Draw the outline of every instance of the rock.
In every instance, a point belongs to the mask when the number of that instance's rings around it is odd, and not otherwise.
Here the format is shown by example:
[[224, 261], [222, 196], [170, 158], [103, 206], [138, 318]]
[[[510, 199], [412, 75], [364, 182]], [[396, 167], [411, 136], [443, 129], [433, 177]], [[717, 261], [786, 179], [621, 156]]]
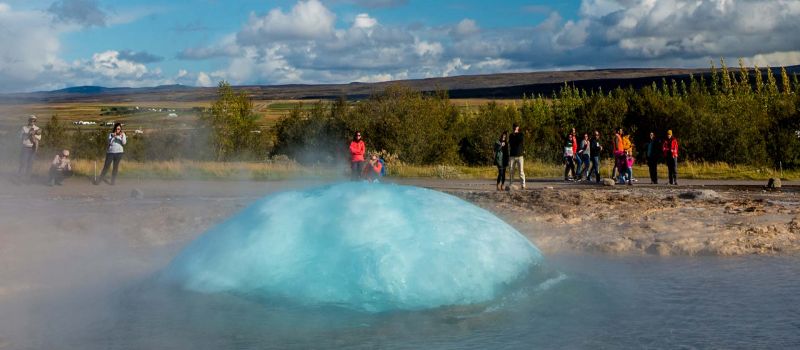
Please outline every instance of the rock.
[[646, 252], [649, 254], [661, 256], [667, 256], [671, 255], [671, 247], [667, 244], [663, 242], [656, 242], [646, 247]]
[[766, 184], [766, 189], [771, 190], [776, 190], [780, 189], [782, 185], [781, 180], [780, 178], [769, 178], [767, 186]]
[[131, 198], [138, 199], [142, 199], [144, 198], [144, 194], [143, 191], [137, 188], [136, 188], [131, 191]]
[[682, 199], [699, 200], [710, 200], [719, 199], [720, 195], [716, 192], [712, 190], [708, 189], [703, 189], [699, 190], [693, 190], [682, 193], [677, 196]]
[[602, 182], [603, 186], [613, 186], [615, 185], [615, 181], [612, 179], [605, 178], [601, 180], [603, 181]]

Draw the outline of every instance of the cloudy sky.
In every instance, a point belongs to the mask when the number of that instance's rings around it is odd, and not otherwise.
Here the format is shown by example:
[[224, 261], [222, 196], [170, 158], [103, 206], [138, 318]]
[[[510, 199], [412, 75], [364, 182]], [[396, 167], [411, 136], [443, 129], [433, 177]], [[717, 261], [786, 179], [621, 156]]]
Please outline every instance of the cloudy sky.
[[0, 92], [47, 90], [84, 85], [140, 87], [173, 84], [212, 86], [222, 79], [237, 84], [346, 83], [503, 72], [621, 67], [708, 67], [710, 58], [744, 58], [750, 64], [778, 66], [800, 64], [800, 0], [567, 0], [555, 1], [521, 0], [488, 1], [482, 0], [203, 0], [167, 2], [153, 0], [0, 0]]

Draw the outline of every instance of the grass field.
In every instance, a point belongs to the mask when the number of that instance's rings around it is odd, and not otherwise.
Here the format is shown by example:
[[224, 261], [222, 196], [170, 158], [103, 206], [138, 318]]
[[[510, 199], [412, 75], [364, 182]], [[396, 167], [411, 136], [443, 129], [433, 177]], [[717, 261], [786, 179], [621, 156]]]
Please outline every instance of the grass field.
[[[0, 104], [0, 129], [15, 129], [25, 123], [27, 116], [33, 114], [38, 116], [40, 125], [44, 125], [52, 116], [57, 115], [62, 121], [71, 126], [74, 121], [94, 121], [98, 123], [111, 121], [126, 123], [126, 129], [137, 129], [148, 130], [168, 128], [190, 129], [196, 127], [198, 113], [192, 109], [209, 108], [214, 101], [184, 102], [145, 101], [132, 103], [125, 102], [115, 103], [59, 103], [37, 104]], [[312, 108], [316, 101], [310, 100], [299, 101], [295, 100], [255, 100], [253, 104], [253, 110], [259, 117], [259, 124], [267, 128], [273, 126], [279, 118], [288, 114], [295, 108], [299, 106], [306, 110]], [[113, 108], [134, 108], [139, 106], [141, 111], [133, 114], [115, 114], [107, 112]], [[88, 131], [101, 126], [80, 126]], [[179, 115], [175, 118], [168, 117], [173, 111]], [[159, 109], [162, 111], [150, 111], [150, 109]]]
[[[123, 160], [120, 172], [121, 178], [194, 179], [219, 180], [241, 180], [264, 181], [303, 178], [336, 179], [349, 177], [349, 169], [345, 164], [339, 167], [327, 166], [304, 166], [291, 161], [283, 162], [243, 162], [173, 161], [137, 162]], [[773, 177], [779, 177], [785, 180], [800, 180], [800, 170], [786, 171], [782, 173], [769, 169], [713, 163], [680, 162], [679, 167], [679, 179], [732, 180], [766, 180]], [[411, 165], [389, 165], [387, 174], [391, 177], [410, 178], [475, 179], [491, 180], [496, 178], [496, 168], [491, 166], [481, 167], [438, 165], [421, 166]], [[530, 179], [559, 179], [563, 177], [563, 166], [532, 161], [526, 163], [525, 169], [526, 177]], [[95, 162], [90, 160], [74, 160], [74, 170], [78, 176], [91, 177], [95, 172]], [[649, 183], [647, 166], [637, 165], [634, 169], [634, 177], [645, 183]], [[43, 177], [47, 172], [48, 163], [40, 160], [33, 170]], [[611, 170], [609, 161], [601, 162], [601, 176], [608, 177]], [[16, 170], [15, 164], [5, 163], [3, 167], [4, 172], [10, 173]], [[659, 166], [659, 178], [666, 179], [666, 165]], [[96, 164], [98, 173], [102, 165], [102, 158]]]

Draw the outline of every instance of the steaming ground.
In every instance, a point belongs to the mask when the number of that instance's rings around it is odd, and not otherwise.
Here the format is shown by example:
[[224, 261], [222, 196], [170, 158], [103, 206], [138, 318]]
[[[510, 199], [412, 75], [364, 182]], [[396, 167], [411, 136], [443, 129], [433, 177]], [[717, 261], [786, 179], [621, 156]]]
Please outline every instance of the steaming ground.
[[[58, 342], [88, 335], [80, 331], [108, 322], [117, 301], [116, 294], [127, 285], [137, 285], [168, 264], [181, 248], [211, 226], [269, 193], [288, 188], [299, 188], [317, 184], [313, 182], [280, 182], [248, 183], [226, 182], [135, 180], [121, 179], [119, 186], [93, 186], [85, 179], [68, 179], [63, 187], [49, 187], [38, 185], [16, 186], [0, 179], [0, 349], [33, 348], [64, 348]], [[407, 181], [408, 183], [436, 188], [460, 196], [496, 213], [525, 235], [547, 255], [565, 252], [596, 252], [631, 255], [703, 255], [796, 254], [800, 245], [800, 196], [792, 190], [781, 193], [764, 193], [751, 187], [726, 186], [715, 187], [718, 197], [681, 199], [686, 189], [641, 186], [604, 188], [533, 182], [533, 189], [523, 192], [501, 193], [491, 191], [492, 183], [435, 180]], [[144, 199], [130, 198], [135, 187], [144, 193]]]

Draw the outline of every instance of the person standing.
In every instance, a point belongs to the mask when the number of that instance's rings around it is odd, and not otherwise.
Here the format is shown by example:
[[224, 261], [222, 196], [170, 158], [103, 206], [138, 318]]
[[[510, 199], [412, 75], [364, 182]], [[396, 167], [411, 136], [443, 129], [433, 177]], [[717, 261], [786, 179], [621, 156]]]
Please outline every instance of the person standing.
[[599, 172], [600, 166], [600, 154], [603, 148], [600, 142], [600, 135], [599, 131], [595, 130], [594, 135], [590, 143], [590, 152], [592, 167], [587, 176], [587, 180], [591, 180], [591, 175], [594, 174], [597, 183], [600, 183], [600, 176]]
[[350, 152], [351, 156], [351, 181], [357, 181], [361, 175], [364, 167], [366, 147], [364, 142], [360, 131], [356, 131], [352, 140], [349, 147]]
[[582, 139], [578, 148], [578, 152], [576, 157], [580, 159], [580, 161], [578, 164], [578, 180], [585, 178], [588, 180], [589, 165], [591, 157], [591, 142], [588, 133], [585, 133]]
[[23, 126], [19, 134], [21, 143], [21, 148], [20, 163], [18, 171], [19, 178], [24, 181], [29, 181], [32, 173], [32, 168], [41, 138], [41, 129], [36, 125], [37, 117], [31, 114], [28, 118], [28, 125]]
[[576, 178], [574, 160], [574, 149], [575, 149], [573, 140], [574, 138], [572, 134], [566, 136], [563, 157], [565, 166], [564, 173], [564, 181], [569, 181]]
[[646, 157], [649, 170], [650, 180], [651, 178], [651, 184], [658, 184], [658, 176], [657, 169], [658, 163], [660, 156], [659, 147], [660, 143], [656, 140], [654, 132], [650, 132], [649, 136], [650, 140], [646, 146]]
[[509, 138], [509, 150], [511, 171], [509, 183], [509, 187], [513, 185], [515, 167], [519, 168], [519, 178], [520, 176], [523, 191], [526, 187], [526, 182], [524, 170], [524, 159], [523, 155], [524, 149], [524, 138], [522, 133], [518, 124], [514, 123], [513, 126], [513, 131]]
[[612, 169], [611, 178], [616, 179], [615, 177], [617, 173], [617, 164], [619, 164], [619, 158], [624, 155], [624, 148], [622, 136], [623, 132], [623, 128], [616, 128], [613, 143], [613, 151], [614, 165]]
[[500, 191], [504, 188], [505, 180], [506, 170], [509, 164], [509, 155], [508, 134], [505, 130], [496, 142], [494, 146], [494, 154], [495, 152], [494, 163], [498, 169], [498, 173], [496, 185], [496, 189]]
[[669, 181], [669, 185], [677, 185], [677, 173], [678, 151], [678, 143], [677, 139], [673, 137], [672, 130], [667, 130], [667, 139], [663, 143], [662, 151], [667, 164]]
[[576, 181], [580, 179], [580, 172], [582, 164], [582, 160], [578, 152], [579, 148], [579, 142], [577, 138], [577, 133], [575, 128], [572, 128], [570, 134], [571, 139], [572, 143], [573, 152], [573, 161], [575, 165], [575, 170], [574, 168], [575, 173], [573, 177]]
[[55, 156], [52, 162], [49, 170], [49, 174], [48, 185], [51, 186], [58, 185], [62, 185], [63, 179], [72, 175], [72, 170], [71, 163], [69, 158], [70, 154], [69, 150], [65, 149]]
[[[114, 186], [115, 182], [117, 176], [119, 165], [124, 153], [124, 149], [123, 146], [126, 145], [127, 139], [125, 134], [122, 130], [121, 123], [115, 123], [112, 132], [109, 134], [108, 139], [106, 156], [103, 168], [101, 172], [100, 178], [94, 181], [94, 185], [98, 185], [100, 180]], [[113, 162], [113, 168], [110, 183], [105, 177]]]

